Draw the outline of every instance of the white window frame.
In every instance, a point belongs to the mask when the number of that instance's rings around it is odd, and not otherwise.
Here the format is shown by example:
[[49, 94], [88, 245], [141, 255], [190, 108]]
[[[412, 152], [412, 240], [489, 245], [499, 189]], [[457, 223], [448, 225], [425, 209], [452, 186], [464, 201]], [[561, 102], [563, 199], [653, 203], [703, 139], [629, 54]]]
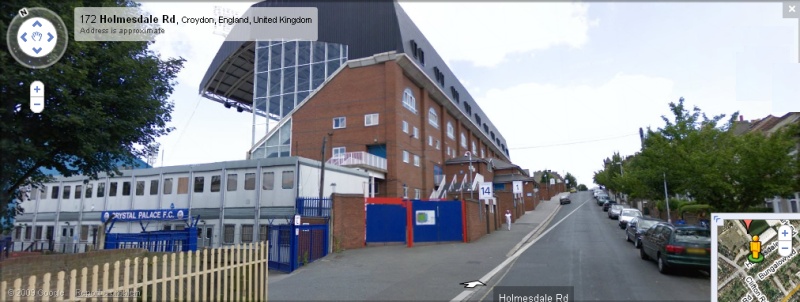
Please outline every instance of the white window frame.
[[477, 145], [475, 141], [472, 141], [471, 145], [472, 147], [472, 153], [475, 157], [476, 156], [478, 152]]
[[377, 113], [374, 113], [370, 114], [366, 114], [365, 117], [365, 126], [375, 126], [379, 124], [379, 114]]
[[405, 186], [403, 188], [403, 198], [408, 198], [408, 188], [409, 187]]
[[461, 146], [466, 149], [467, 147], [467, 140], [466, 135], [462, 132], [460, 137], [461, 139]]
[[346, 147], [336, 147], [332, 148], [332, 158], [343, 157], [346, 152]]
[[429, 136], [428, 141], [429, 146], [433, 146], [433, 141], [434, 141], [432, 136]]
[[421, 189], [415, 189], [415, 199], [418, 200], [421, 198]]
[[419, 133], [419, 129], [416, 127], [414, 127], [413, 130], [413, 134], [414, 138], [420, 138]]
[[454, 132], [454, 127], [451, 122], [447, 122], [447, 136], [452, 139], [455, 140], [456, 140]]
[[428, 120], [429, 124], [438, 129], [439, 127], [438, 114], [435, 109], [436, 108], [431, 107], [429, 110], [428, 115]]
[[485, 149], [483, 148], [481, 148], [480, 153], [481, 151], [480, 155], [481, 153], [481, 158], [485, 158]]
[[440, 150], [440, 146], [441, 144], [440, 140], [436, 140], [436, 149], [439, 150]]
[[405, 133], [409, 133], [409, 125], [407, 121], [403, 120], [402, 123], [402, 131]]
[[409, 152], [404, 150], [403, 153], [403, 162], [405, 163], [409, 163], [410, 161], [410, 156]]
[[414, 165], [418, 167], [420, 167], [420, 161], [421, 163], [420, 156], [418, 155], [414, 155]]
[[406, 88], [403, 93], [402, 103], [404, 107], [405, 107], [416, 114], [417, 113], [416, 106], [416, 101], [412, 91], [408, 88]]
[[[346, 117], [342, 116], [340, 117], [334, 117], [333, 120], [333, 129], [342, 129], [346, 128]], [[341, 119], [341, 124], [338, 128], [337, 125], [337, 120], [338, 120]]]
[[447, 146], [446, 149], [446, 155], [449, 156], [451, 151], [449, 150], [451, 150], [449, 146]]

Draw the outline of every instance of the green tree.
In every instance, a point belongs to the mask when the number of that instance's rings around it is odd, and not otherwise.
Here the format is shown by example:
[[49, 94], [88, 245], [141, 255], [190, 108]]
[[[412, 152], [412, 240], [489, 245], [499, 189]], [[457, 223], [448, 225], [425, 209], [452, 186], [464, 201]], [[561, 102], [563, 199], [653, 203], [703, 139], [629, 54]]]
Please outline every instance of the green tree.
[[577, 187], [577, 179], [571, 173], [567, 172], [564, 178], [566, 178], [565, 179], [567, 183], [567, 188], [573, 188]]
[[[45, 69], [30, 69], [19, 64], [7, 51], [6, 38], [0, 42], [0, 90], [3, 96], [0, 100], [0, 200], [0, 217], [12, 218], [20, 210], [10, 211], [8, 206], [21, 186], [34, 185], [46, 179], [39, 169], [51, 168], [66, 176], [80, 174], [95, 178], [101, 172], [119, 173], [115, 166], [119, 161], [132, 163], [132, 159], [148, 153], [156, 138], [173, 130], [165, 125], [171, 120], [172, 104], [168, 99], [172, 92], [176, 77], [185, 62], [182, 58], [163, 59], [148, 48], [151, 42], [81, 42], [73, 40], [73, 31], [69, 30], [69, 42], [67, 50], [59, 62]], [[19, 8], [41, 6], [56, 12], [71, 29], [75, 7], [137, 7], [134, 2], [123, 0], [67, 0], [38, 5], [29, 1], [12, 0], [0, 2], [0, 33], [5, 31]], [[37, 80], [46, 84], [46, 109], [42, 114], [36, 114], [27, 109], [30, 83]]]
[[577, 190], [580, 191], [588, 191], [588, 187], [584, 184], [581, 184], [577, 186]]

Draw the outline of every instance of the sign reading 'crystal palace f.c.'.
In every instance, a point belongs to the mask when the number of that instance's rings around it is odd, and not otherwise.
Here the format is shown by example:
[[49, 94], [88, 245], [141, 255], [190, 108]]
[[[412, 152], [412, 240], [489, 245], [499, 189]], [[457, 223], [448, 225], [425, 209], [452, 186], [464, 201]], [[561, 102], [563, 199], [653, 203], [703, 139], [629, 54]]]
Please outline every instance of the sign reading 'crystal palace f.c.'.
[[101, 222], [107, 222], [113, 216], [115, 220], [120, 222], [127, 221], [159, 220], [184, 220], [188, 215], [188, 209], [165, 209], [163, 210], [132, 210], [110, 211], [103, 211], [101, 218]]

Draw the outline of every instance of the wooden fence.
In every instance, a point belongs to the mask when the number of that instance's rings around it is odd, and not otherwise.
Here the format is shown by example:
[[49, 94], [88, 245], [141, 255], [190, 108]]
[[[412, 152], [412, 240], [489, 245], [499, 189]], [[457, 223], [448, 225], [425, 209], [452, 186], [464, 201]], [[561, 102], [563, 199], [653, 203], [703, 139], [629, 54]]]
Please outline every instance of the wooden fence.
[[54, 276], [50, 273], [44, 274], [41, 279], [35, 276], [15, 279], [10, 285], [7, 281], [0, 282], [0, 301], [256, 301], [267, 301], [268, 259], [268, 242], [263, 242], [190, 252], [168, 253], [158, 256], [128, 259], [91, 267], [84, 267], [79, 271], [74, 269], [69, 272], [60, 271]]

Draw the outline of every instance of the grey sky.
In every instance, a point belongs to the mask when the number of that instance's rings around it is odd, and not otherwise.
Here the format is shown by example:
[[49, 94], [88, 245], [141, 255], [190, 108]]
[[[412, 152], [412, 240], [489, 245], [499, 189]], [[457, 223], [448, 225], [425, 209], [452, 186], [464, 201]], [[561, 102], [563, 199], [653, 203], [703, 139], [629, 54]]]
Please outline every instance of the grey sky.
[[[660, 116], [669, 113], [667, 103], [684, 96], [689, 106], [698, 106], [711, 115], [740, 111], [746, 119], [760, 118], [769, 114], [782, 115], [789, 111], [800, 111], [800, 67], [798, 55], [798, 19], [782, 19], [782, 3], [596, 3], [582, 4], [560, 3], [454, 3], [401, 2], [404, 8], [506, 138], [513, 162], [530, 170], [548, 169], [572, 172], [580, 182], [590, 185], [593, 171], [601, 169], [601, 160], [616, 151], [631, 155], [639, 149], [638, 127], [663, 126]], [[251, 116], [199, 97], [197, 93], [199, 82], [223, 38], [210, 32], [176, 32], [170, 34], [196, 35], [207, 41], [174, 42], [167, 37], [153, 46], [165, 56], [181, 55], [187, 59], [187, 67], [181, 74], [173, 99], [176, 105], [172, 124], [177, 130], [161, 140], [165, 165], [200, 163], [243, 159], [250, 146]], [[154, 12], [175, 8], [185, 4], [148, 3], [143, 7]], [[225, 5], [244, 12], [248, 3], [234, 3]], [[213, 11], [213, 4], [202, 3], [192, 9]]]

